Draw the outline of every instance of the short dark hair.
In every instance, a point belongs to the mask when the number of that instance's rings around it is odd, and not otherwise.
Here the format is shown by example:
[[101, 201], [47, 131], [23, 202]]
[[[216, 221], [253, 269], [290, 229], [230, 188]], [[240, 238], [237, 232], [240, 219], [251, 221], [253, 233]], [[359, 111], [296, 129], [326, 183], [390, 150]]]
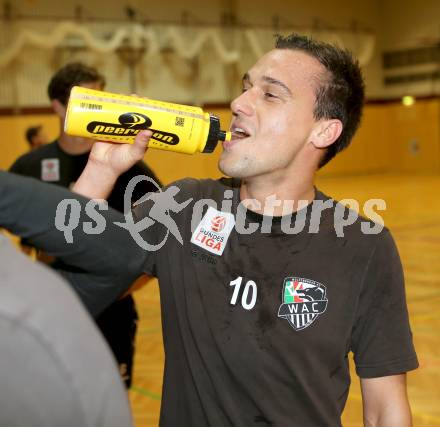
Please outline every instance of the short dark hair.
[[66, 106], [70, 95], [70, 91], [73, 86], [82, 84], [83, 83], [100, 82], [104, 87], [105, 83], [105, 78], [94, 68], [79, 62], [73, 62], [75, 63], [70, 63], [59, 69], [51, 79], [48, 86], [48, 95], [51, 100], [57, 100]]
[[338, 153], [349, 145], [360, 123], [365, 96], [365, 87], [361, 69], [358, 62], [349, 51], [327, 43], [296, 34], [292, 34], [286, 37], [277, 36], [275, 47], [279, 49], [289, 49], [301, 51], [318, 60], [328, 72], [323, 78], [316, 91], [316, 100], [314, 112], [315, 119], [339, 119], [343, 125], [342, 133], [334, 143], [329, 146], [319, 165], [321, 167], [327, 163]]
[[33, 143], [32, 139], [39, 133], [42, 128], [41, 124], [37, 126], [34, 126], [30, 127], [26, 130], [25, 135], [27, 141], [32, 147]]

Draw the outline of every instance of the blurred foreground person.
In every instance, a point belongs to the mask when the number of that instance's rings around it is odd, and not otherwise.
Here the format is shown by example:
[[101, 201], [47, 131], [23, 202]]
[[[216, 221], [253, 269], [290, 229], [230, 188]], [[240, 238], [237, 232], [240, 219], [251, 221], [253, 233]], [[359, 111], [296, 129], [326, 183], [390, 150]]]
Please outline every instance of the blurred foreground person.
[[33, 262], [14, 248], [6, 237], [0, 233], [0, 424], [5, 427], [122, 427], [133, 426], [126, 392], [110, 350], [93, 321], [67, 283], [43, 265]]

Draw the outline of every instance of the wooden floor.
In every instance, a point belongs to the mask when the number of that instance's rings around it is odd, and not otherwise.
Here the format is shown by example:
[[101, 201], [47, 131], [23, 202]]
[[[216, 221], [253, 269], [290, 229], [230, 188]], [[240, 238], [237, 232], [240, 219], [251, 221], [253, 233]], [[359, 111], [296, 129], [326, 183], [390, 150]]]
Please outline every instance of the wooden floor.
[[[397, 242], [405, 270], [408, 304], [417, 353], [421, 367], [408, 375], [408, 391], [414, 419], [414, 427], [431, 427], [440, 426], [440, 213], [440, 176], [415, 177], [411, 176], [377, 175], [364, 177], [322, 178], [318, 180], [317, 185], [321, 190], [337, 199], [348, 198], [359, 200], [361, 208], [365, 200], [372, 198], [380, 198], [386, 200], [387, 208], [382, 214], [386, 226], [390, 228]], [[130, 398], [137, 427], [154, 427], [158, 425], [163, 365], [163, 356], [158, 287], [154, 281], [136, 293], [136, 297], [140, 314], [140, 321], [137, 339], [137, 351], [135, 365], [134, 384], [130, 392]], [[353, 381], [343, 420], [344, 427], [361, 427], [362, 421], [360, 391], [357, 378], [352, 374]]]

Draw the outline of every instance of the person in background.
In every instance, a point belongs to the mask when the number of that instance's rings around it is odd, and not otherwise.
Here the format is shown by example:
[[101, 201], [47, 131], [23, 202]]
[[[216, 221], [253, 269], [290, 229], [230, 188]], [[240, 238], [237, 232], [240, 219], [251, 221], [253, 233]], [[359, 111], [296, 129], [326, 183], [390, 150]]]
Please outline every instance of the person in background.
[[[59, 135], [55, 141], [37, 148], [19, 157], [11, 167], [9, 171], [19, 174], [36, 178], [46, 182], [65, 187], [71, 188], [82, 172], [87, 162], [94, 141], [91, 139], [67, 135], [64, 131], [65, 116], [71, 88], [76, 85], [102, 91], [105, 85], [105, 79], [96, 69], [81, 63], [76, 62], [67, 64], [56, 72], [51, 79], [48, 86], [48, 95], [53, 109], [59, 119]], [[134, 300], [131, 295], [127, 295], [113, 304], [97, 318], [97, 323], [108, 342], [119, 364], [121, 373], [127, 387], [131, 386], [134, 352], [134, 343], [137, 324], [137, 313]], [[123, 213], [124, 208], [124, 195], [126, 187], [132, 178], [141, 175], [145, 175], [153, 179], [160, 185], [159, 181], [151, 169], [142, 161], [138, 161], [119, 178], [108, 200], [109, 206]], [[158, 189], [152, 184], [143, 180], [143, 184], [136, 185], [133, 195], [131, 200], [136, 200], [146, 193]]]
[[30, 147], [30, 151], [38, 148], [43, 145], [48, 143], [48, 140], [46, 135], [41, 125], [37, 125], [39, 126], [32, 126], [27, 129], [25, 133], [25, 137]]

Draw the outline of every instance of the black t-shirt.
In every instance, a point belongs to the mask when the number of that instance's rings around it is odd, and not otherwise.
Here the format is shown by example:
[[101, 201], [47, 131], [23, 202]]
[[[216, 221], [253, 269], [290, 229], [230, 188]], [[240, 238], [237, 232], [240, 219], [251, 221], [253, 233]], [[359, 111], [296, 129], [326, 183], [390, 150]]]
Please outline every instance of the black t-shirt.
[[253, 233], [238, 233], [240, 205], [238, 187], [230, 180], [184, 180], [175, 184], [179, 190], [172, 198], [160, 195], [163, 204], [146, 200], [135, 209], [136, 220], [150, 218], [141, 234], [145, 246], [151, 250], [145, 261], [144, 271], [159, 278], [161, 298], [164, 344], [166, 356], [160, 426], [227, 426], [246, 427], [257, 425], [312, 427], [317, 426], [340, 426], [340, 416], [346, 402], [350, 383], [347, 353], [353, 351], [358, 375], [363, 378], [378, 377], [402, 373], [418, 367], [408, 320], [401, 263], [393, 240], [386, 227], [379, 234], [364, 234], [364, 230], [375, 225], [359, 217], [340, 237], [341, 223], [350, 211], [335, 202], [321, 213], [318, 230], [313, 222], [312, 206], [316, 201], [325, 202], [331, 200], [318, 191], [315, 202], [292, 217], [291, 229], [296, 220], [305, 219], [304, 231], [294, 234], [285, 234], [285, 220], [273, 219], [271, 227], [261, 232], [263, 223], [270, 218], [247, 212], [239, 228], [250, 231], [253, 223], [260, 230]]
[[[60, 147], [58, 141], [53, 142], [42, 146], [37, 149], [23, 155], [17, 159], [11, 167], [10, 171], [18, 174], [32, 177], [64, 187], [71, 188], [83, 171], [88, 161], [89, 153], [74, 155], [69, 154], [63, 151]], [[124, 193], [127, 185], [132, 178], [139, 175], [145, 175], [154, 179], [160, 186], [160, 182], [151, 169], [143, 162], [137, 162], [133, 167], [119, 177], [108, 199], [109, 206], [121, 212], [124, 210]], [[157, 191], [157, 187], [144, 180], [141, 184], [136, 185], [132, 199], [134, 201], [138, 199], [148, 192], [153, 191]]]

